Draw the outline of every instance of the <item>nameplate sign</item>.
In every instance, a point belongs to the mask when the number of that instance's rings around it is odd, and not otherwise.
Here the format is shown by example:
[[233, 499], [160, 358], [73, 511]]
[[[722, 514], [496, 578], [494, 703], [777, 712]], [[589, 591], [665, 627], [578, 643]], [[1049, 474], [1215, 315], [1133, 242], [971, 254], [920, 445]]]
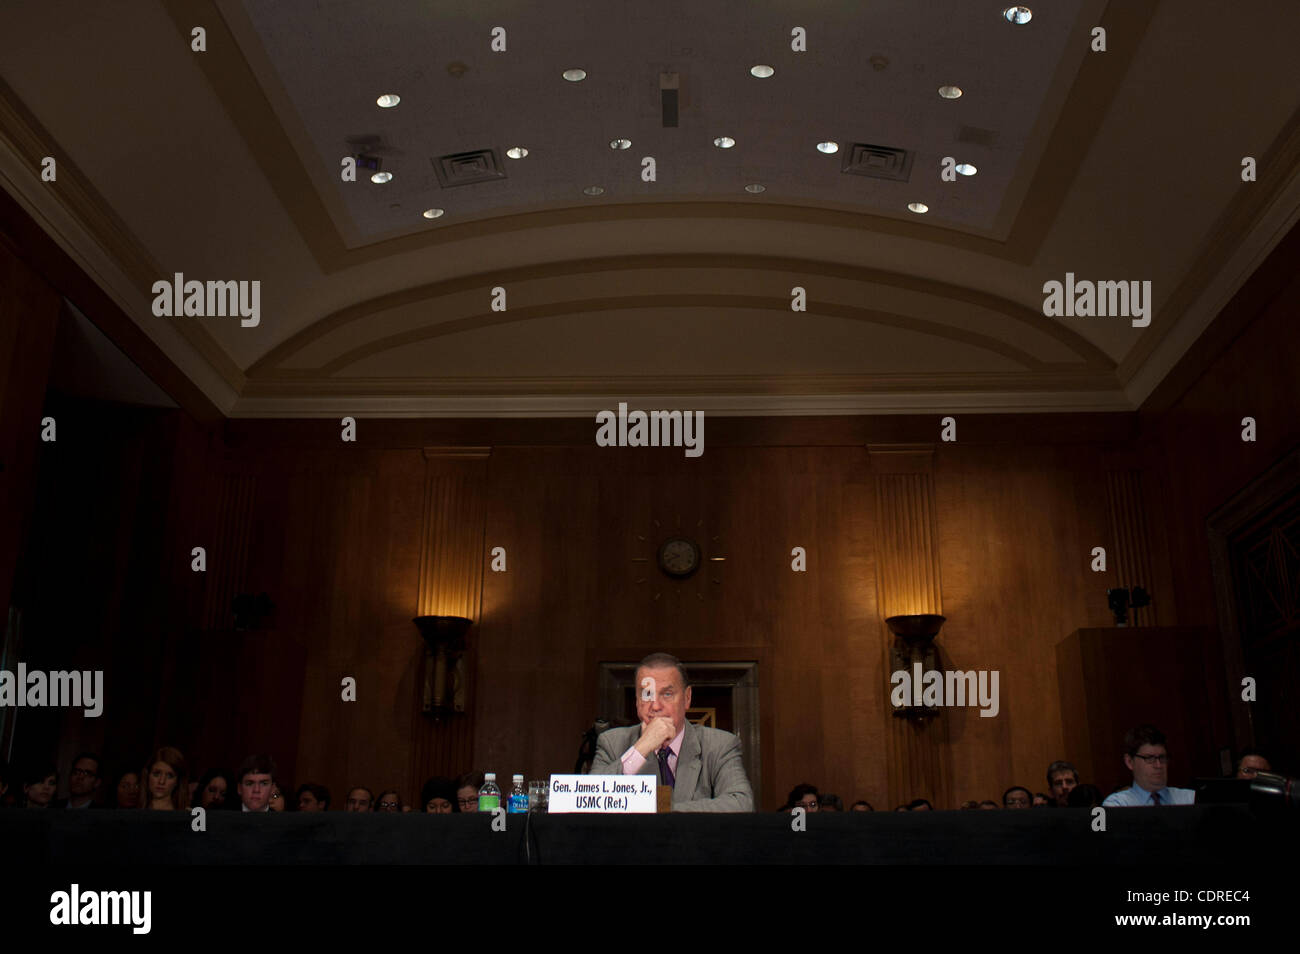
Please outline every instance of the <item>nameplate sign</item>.
[[548, 809], [549, 813], [655, 813], [657, 809], [656, 793], [657, 781], [656, 776], [588, 775], [564, 775], [556, 774], [551, 776]]

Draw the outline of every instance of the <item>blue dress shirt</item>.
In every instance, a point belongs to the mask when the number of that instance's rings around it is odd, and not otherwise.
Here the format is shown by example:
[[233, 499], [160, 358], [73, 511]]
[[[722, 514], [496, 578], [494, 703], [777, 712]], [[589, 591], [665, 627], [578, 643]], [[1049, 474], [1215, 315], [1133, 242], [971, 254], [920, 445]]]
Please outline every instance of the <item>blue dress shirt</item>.
[[[1131, 787], [1111, 794], [1101, 803], [1105, 807], [1150, 807], [1155, 805], [1151, 793], [1134, 783]], [[1190, 805], [1194, 803], [1195, 793], [1193, 789], [1166, 787], [1158, 791], [1160, 805]]]

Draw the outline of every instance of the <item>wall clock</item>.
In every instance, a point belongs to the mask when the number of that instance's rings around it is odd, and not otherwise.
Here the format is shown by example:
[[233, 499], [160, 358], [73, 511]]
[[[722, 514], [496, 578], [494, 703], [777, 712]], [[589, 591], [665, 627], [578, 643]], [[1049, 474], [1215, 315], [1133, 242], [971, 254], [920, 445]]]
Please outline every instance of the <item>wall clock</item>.
[[675, 536], [665, 539], [658, 549], [657, 558], [661, 571], [674, 579], [686, 579], [697, 571], [701, 562], [701, 550], [698, 544], [689, 538]]

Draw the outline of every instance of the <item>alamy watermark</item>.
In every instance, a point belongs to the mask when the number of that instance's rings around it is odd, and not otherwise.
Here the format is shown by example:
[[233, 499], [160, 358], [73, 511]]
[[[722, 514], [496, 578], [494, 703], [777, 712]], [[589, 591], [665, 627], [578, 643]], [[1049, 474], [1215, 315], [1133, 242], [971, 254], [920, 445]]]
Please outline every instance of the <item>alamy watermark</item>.
[[596, 437], [597, 445], [603, 447], [619, 446], [684, 447], [686, 457], [700, 457], [704, 450], [704, 411], [655, 410], [648, 413], [641, 410], [628, 411], [626, 402], [619, 402], [617, 415], [612, 410], [603, 410], [597, 413], [595, 420], [598, 426]]
[[906, 706], [937, 707], [953, 707], [980, 706], [980, 717], [995, 717], [1000, 710], [999, 671], [924, 670], [920, 662], [913, 664], [913, 672], [909, 674], [906, 670], [894, 671], [890, 681], [894, 687], [891, 693], [891, 703], [896, 709]]
[[178, 317], [182, 316], [211, 317], [241, 316], [241, 327], [256, 327], [260, 322], [260, 281], [185, 281], [182, 273], [175, 273], [172, 281], [160, 280], [154, 283], [151, 290], [155, 296], [152, 308], [153, 314], [158, 317]]
[[1107, 281], [1075, 280], [1074, 272], [1067, 272], [1065, 283], [1053, 280], [1043, 284], [1044, 295], [1043, 314], [1050, 317], [1131, 317], [1133, 327], [1146, 327], [1150, 324], [1152, 304], [1151, 281]]
[[51, 894], [50, 922], [54, 925], [130, 925], [134, 934], [149, 934], [151, 929], [151, 892], [147, 890], [117, 891], [82, 891], [77, 883], [73, 883], [68, 891], [56, 891]]
[[103, 708], [103, 670], [85, 671], [28, 671], [25, 663], [19, 663], [16, 672], [0, 669], [0, 707], [60, 707], [83, 708], [85, 717], [92, 718], [100, 716]]

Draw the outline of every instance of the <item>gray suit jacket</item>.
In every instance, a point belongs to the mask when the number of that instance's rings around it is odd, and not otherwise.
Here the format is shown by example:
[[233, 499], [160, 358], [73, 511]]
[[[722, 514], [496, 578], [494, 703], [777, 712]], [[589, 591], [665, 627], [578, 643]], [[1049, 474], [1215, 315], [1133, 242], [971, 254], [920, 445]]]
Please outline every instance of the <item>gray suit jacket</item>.
[[[678, 759], [672, 802], [672, 811], [709, 812], [750, 812], [754, 811], [752, 791], [743, 767], [739, 736], [721, 730], [697, 726], [688, 721]], [[597, 750], [590, 774], [614, 775], [622, 773], [621, 757], [640, 738], [641, 724], [610, 729], [598, 736]], [[658, 775], [658, 760], [652, 754], [637, 774]]]

